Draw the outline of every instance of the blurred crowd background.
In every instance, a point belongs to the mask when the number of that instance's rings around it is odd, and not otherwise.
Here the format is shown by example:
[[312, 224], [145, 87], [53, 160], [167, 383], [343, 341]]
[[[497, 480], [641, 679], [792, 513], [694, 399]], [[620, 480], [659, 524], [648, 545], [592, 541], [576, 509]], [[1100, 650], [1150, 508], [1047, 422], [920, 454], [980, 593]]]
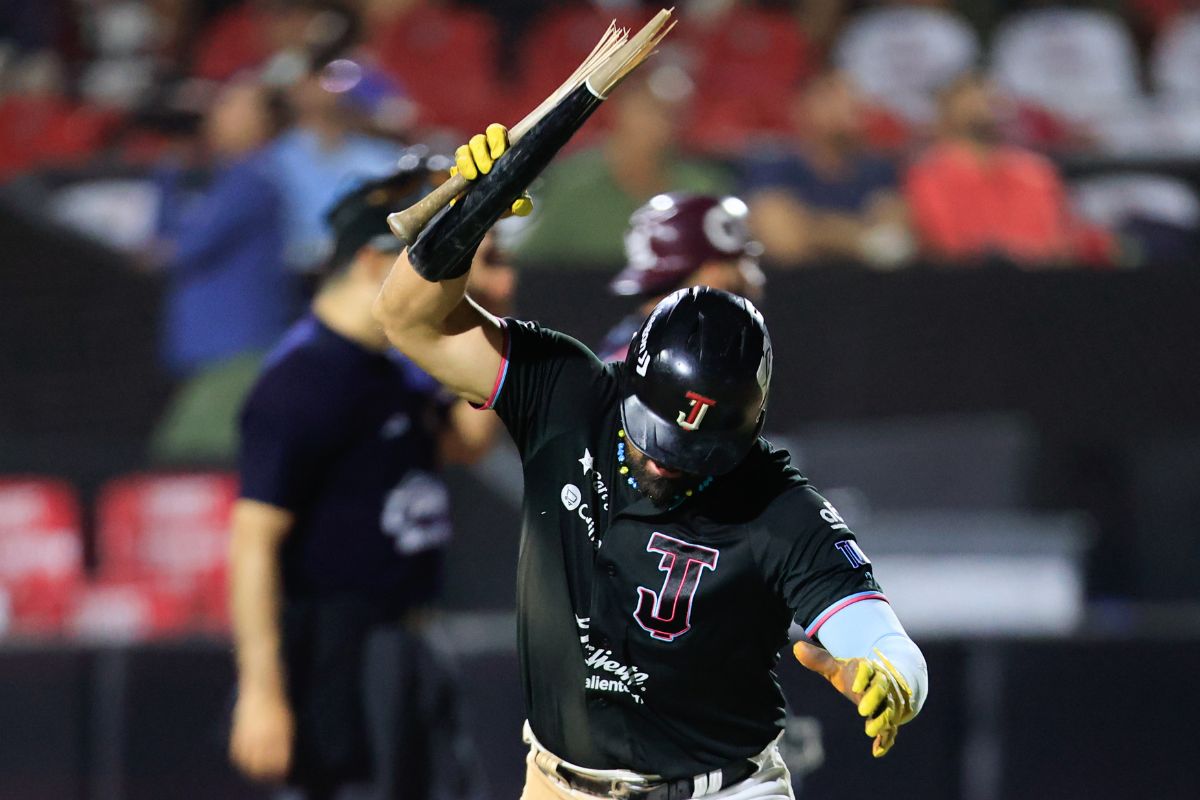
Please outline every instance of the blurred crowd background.
[[[624, 264], [623, 236], [631, 213], [656, 193], [677, 190], [741, 196], [768, 276], [763, 302], [780, 361], [768, 433], [790, 447], [859, 533], [915, 635], [931, 637], [931, 664], [952, 675], [915, 750], [938, 748], [937, 761], [909, 767], [931, 797], [1072, 797], [1089, 757], [1014, 744], [1032, 727], [1061, 746], [1069, 734], [1056, 698], [1023, 692], [1037, 662], [1071, 672], [1109, 652], [1110, 671], [1076, 684], [1077, 711], [1150, 641], [1179, 666], [1200, 664], [1200, 346], [1200, 4], [1191, 0], [1064, 2], [981, 0], [678, 0], [679, 25], [649, 64], [621, 87], [532, 188], [535, 214], [501, 231], [519, 311], [594, 343], [633, 303], [607, 295], [607, 282]], [[323, 214], [346, 189], [407, 159], [447, 153], [493, 120], [513, 125], [576, 67], [612, 20], [635, 29], [659, 6], [624, 0], [0, 0], [0, 639], [0, 683], [10, 688], [0, 718], [26, 725], [22, 745], [0, 755], [0, 797], [159, 797], [171, 774], [212, 782], [222, 761], [217, 707], [230, 686], [224, 570], [237, 410], [267, 351], [299, 313], [330, 247]], [[503, 449], [477, 467], [452, 473], [457, 528], [446, 592], [463, 658], [501, 658], [487, 702], [508, 702], [516, 525], [512, 454]], [[195, 707], [178, 713], [205, 736], [199, 757], [172, 750], [147, 697], [113, 723], [114, 699], [172, 677], [195, 689]], [[865, 797], [820, 777], [838, 774], [833, 746], [799, 722], [793, 768], [829, 797]], [[1086, 766], [1090, 798], [1137, 783], [1139, 769]], [[516, 732], [481, 728], [506, 742], [488, 763], [519, 771]], [[1153, 797], [1184, 797], [1186, 771], [1173, 766]], [[122, 647], [126, 672], [72, 641]], [[1127, 758], [1152, 759], [1169, 750], [1150, 739]], [[1131, 699], [1125, 713], [1149, 725], [1155, 711]], [[980, 730], [962, 716], [969, 706], [991, 720]], [[234, 782], [193, 795], [235, 797]], [[174, 765], [160, 776], [143, 751]], [[48, 696], [60, 722], [40, 719]]]
[[[771, 1], [699, 0], [683, 7], [681, 25], [662, 48], [651, 71], [574, 144], [575, 157], [544, 182], [545, 215], [515, 248], [518, 262], [574, 266], [617, 262], [623, 225], [636, 204], [661, 189], [739, 191], [754, 200], [756, 230], [771, 261], [794, 266], [838, 256], [886, 270], [922, 257], [961, 263], [1000, 257], [1031, 268], [1073, 264], [1108, 268], [1188, 256], [1199, 214], [1193, 185], [1143, 173], [1068, 182], [1046, 157], [1186, 158], [1200, 149], [1200, 14], [1189, 0], [1135, 0], [1127, 3]], [[636, 28], [651, 10], [639, 2], [431, 2], [415, 0], [166, 0], [140, 1], [5, 3], [0, 65], [1, 178], [102, 164], [152, 172], [207, 168], [267, 148], [280, 152], [262, 175], [283, 192], [283, 264], [301, 272], [319, 256], [316, 216], [324, 196], [401, 144], [422, 143], [443, 151], [488, 120], [515, 121], [551, 90], [589, 50], [610, 18]], [[122, 247], [146, 246], [170, 229], [170, 213], [154, 201], [117, 211], [95, 194], [57, 203], [58, 214]], [[984, 182], [963, 148], [995, 149], [997, 178]], [[604, 191], [586, 219], [572, 195], [579, 187]]]

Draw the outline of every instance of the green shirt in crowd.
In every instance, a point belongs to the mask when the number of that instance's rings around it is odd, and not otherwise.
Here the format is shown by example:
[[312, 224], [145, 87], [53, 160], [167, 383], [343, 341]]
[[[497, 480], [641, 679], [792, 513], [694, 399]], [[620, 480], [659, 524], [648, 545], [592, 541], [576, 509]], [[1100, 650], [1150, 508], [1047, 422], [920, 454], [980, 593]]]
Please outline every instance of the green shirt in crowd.
[[[533, 189], [535, 210], [528, 227], [515, 244], [515, 262], [522, 267], [568, 268], [590, 266], [616, 267], [624, 263], [623, 237], [632, 213], [650, 198], [631, 196], [618, 185], [600, 148], [592, 148], [578, 153], [552, 166]], [[732, 178], [723, 168], [709, 162], [675, 159], [668, 166], [669, 184], [664, 190], [722, 194], [732, 190]]]

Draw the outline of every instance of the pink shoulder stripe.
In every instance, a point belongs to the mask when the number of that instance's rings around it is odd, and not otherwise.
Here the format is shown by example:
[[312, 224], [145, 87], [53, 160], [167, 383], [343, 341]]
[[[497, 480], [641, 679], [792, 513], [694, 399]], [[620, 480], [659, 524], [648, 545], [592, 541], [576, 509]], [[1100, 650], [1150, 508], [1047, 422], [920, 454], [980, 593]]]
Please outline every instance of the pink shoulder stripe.
[[874, 599], [888, 602], [886, 596], [879, 592], [873, 591], [866, 591], [850, 595], [832, 604], [823, 611], [810, 626], [805, 629], [805, 634], [810, 638], [815, 637], [820, 628], [835, 614], [847, 607], [861, 601]]
[[476, 406], [479, 410], [486, 410], [494, 408], [496, 402], [502, 390], [509, 367], [511, 339], [507, 320], [501, 319], [500, 322], [504, 336], [503, 354], [491, 394], [483, 404]]

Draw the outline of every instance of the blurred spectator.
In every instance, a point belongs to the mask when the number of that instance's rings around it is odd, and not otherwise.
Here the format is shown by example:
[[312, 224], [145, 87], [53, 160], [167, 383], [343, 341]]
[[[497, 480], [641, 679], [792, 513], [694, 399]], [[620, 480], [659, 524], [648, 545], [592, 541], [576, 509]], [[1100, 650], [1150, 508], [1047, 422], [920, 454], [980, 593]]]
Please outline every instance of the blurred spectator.
[[343, 59], [333, 61], [323, 69], [301, 79], [290, 91], [296, 114], [295, 125], [280, 137], [272, 148], [272, 167], [282, 190], [286, 206], [286, 258], [289, 268], [303, 272], [311, 271], [328, 255], [329, 241], [323, 219], [331, 204], [351, 186], [371, 177], [379, 177], [392, 171], [403, 152], [400, 144], [360, 132], [369, 111], [357, 90], [368, 87], [363, 77], [369, 75], [359, 63]]
[[730, 182], [724, 171], [713, 164], [685, 159], [675, 151], [691, 94], [691, 83], [681, 70], [669, 65], [631, 77], [611, 99], [612, 129], [604, 142], [563, 159], [550, 167], [540, 184], [535, 184], [535, 214], [524, 237], [518, 242], [516, 257], [519, 264], [560, 267], [619, 264], [624, 256], [621, 245], [622, 234], [633, 211], [652, 196], [669, 190], [716, 194], [727, 192]]
[[1114, 239], [1103, 229], [1080, 223], [1069, 206], [1065, 187], [1055, 167], [1042, 156], [1001, 142], [998, 99], [990, 84], [978, 76], [968, 76], [947, 87], [940, 99], [940, 129], [938, 141], [914, 164], [907, 175], [906, 196], [924, 253], [936, 259], [963, 262], [998, 257], [1027, 267], [1065, 265], [1082, 262], [1097, 264], [1111, 263], [1114, 256]]
[[751, 207], [751, 225], [769, 260], [791, 264], [819, 259], [860, 260], [880, 267], [897, 265], [911, 256], [912, 246], [906, 225], [906, 211], [898, 190], [898, 175], [892, 162], [864, 150], [863, 104], [851, 78], [843, 72], [830, 71], [814, 79], [794, 98], [794, 121], [801, 138], [796, 149], [750, 160], [744, 167], [743, 191]]
[[283, 202], [273, 176], [267, 145], [283, 126], [283, 108], [279, 98], [259, 84], [240, 80], [223, 89], [205, 122], [205, 138], [217, 166], [211, 185], [189, 204], [181, 199], [179, 172], [164, 171], [162, 223], [173, 250], [166, 262], [168, 284], [164, 324], [166, 361], [171, 370], [189, 380], [180, 388], [154, 437], [153, 452], [160, 461], [224, 462], [234, 455], [236, 410], [252, 382], [262, 353], [278, 338], [288, 324], [297, 301], [293, 283], [283, 265]]
[[933, 91], [976, 66], [980, 48], [976, 32], [943, 0], [888, 0], [879, 7], [864, 11], [849, 21], [835, 47], [834, 62], [849, 74], [871, 99], [892, 111], [911, 124], [924, 125], [932, 120], [935, 110], [931, 101]]

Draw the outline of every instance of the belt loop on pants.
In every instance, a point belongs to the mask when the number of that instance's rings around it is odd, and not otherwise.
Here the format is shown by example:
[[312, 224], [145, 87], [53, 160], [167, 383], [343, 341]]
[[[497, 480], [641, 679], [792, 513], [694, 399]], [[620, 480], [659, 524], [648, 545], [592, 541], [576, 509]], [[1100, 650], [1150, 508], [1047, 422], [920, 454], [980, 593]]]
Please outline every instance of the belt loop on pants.
[[524, 742], [531, 744], [534, 765], [549, 777], [564, 783], [574, 790], [597, 797], [617, 798], [621, 800], [689, 800], [714, 794], [752, 776], [759, 768], [760, 764], [748, 759], [737, 761], [718, 769], [687, 778], [665, 781], [656, 775], [643, 775], [625, 770], [596, 770], [579, 767], [564, 761], [542, 746], [526, 721], [523, 733]]
[[545, 773], [550, 774], [557, 774], [561, 761], [546, 749], [534, 748], [534, 762], [537, 767]]

